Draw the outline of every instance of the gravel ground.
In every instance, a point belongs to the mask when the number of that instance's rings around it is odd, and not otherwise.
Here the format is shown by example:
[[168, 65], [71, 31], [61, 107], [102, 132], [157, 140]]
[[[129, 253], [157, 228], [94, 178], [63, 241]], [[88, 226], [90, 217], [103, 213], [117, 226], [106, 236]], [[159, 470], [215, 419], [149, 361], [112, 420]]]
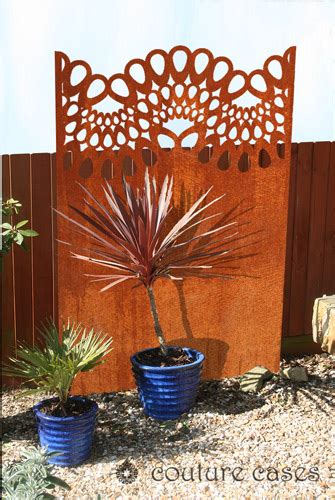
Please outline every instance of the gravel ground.
[[[90, 396], [99, 403], [100, 410], [93, 453], [88, 462], [75, 468], [56, 468], [57, 474], [71, 485], [71, 491], [64, 496], [59, 491], [59, 498], [97, 499], [99, 493], [102, 498], [201, 498], [205, 497], [234, 499], [265, 498], [321, 498], [335, 498], [335, 471], [332, 447], [332, 414], [334, 406], [334, 358], [324, 354], [283, 360], [283, 366], [302, 365], [308, 369], [309, 382], [293, 384], [280, 378], [271, 380], [257, 395], [241, 393], [237, 378], [202, 383], [197, 404], [193, 410], [178, 421], [162, 424], [144, 416], [135, 391], [95, 395]], [[22, 449], [36, 442], [34, 419], [30, 407], [40, 398], [28, 397], [17, 399], [15, 390], [3, 395], [3, 461], [7, 463], [19, 460]], [[128, 470], [135, 479], [127, 485], [123, 477], [129, 478]], [[292, 479], [285, 471], [287, 467], [291, 468]]]

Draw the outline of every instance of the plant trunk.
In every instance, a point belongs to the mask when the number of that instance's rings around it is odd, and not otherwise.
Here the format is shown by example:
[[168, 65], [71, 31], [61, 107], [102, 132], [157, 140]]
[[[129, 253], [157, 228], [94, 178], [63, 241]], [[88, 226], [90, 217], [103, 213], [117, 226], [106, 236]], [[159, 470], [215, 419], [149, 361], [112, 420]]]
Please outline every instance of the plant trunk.
[[148, 287], [147, 290], [149, 296], [150, 302], [151, 312], [153, 317], [154, 323], [155, 332], [159, 342], [161, 351], [164, 356], [167, 356], [168, 352], [168, 350], [165, 338], [160, 324], [154, 295], [152, 287]]
[[63, 415], [65, 417], [67, 416], [67, 412], [65, 407], [68, 400], [71, 386], [70, 387], [64, 390], [61, 390], [58, 395], [59, 399], [59, 405]]

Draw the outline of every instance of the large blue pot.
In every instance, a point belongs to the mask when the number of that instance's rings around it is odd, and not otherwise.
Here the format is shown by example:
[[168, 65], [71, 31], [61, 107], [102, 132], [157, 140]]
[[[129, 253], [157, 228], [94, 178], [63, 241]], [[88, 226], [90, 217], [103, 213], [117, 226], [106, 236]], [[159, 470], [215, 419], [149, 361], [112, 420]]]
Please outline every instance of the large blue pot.
[[[132, 368], [135, 378], [141, 403], [145, 413], [149, 416], [159, 420], [171, 420], [179, 418], [182, 414], [189, 411], [195, 403], [203, 363], [205, 356], [200, 352], [194, 349], [188, 348], [183, 348], [183, 351], [193, 358], [193, 362], [187, 365], [166, 367], [155, 367], [141, 364], [137, 359], [140, 352], [134, 354], [131, 358]], [[147, 349], [143, 352], [152, 350], [153, 349]]]
[[[37, 422], [40, 443], [42, 447], [47, 447], [49, 451], [62, 453], [59, 455], [53, 456], [50, 460], [50, 462], [59, 466], [75, 466], [85, 461], [90, 455], [95, 427], [95, 423], [98, 406], [96, 403], [91, 401], [92, 407], [86, 412], [78, 416], [60, 417], [50, 416], [40, 411], [41, 407], [45, 405], [46, 401], [52, 401], [57, 399], [54, 399], [42, 401], [34, 406], [33, 409]], [[72, 399], [87, 401], [87, 398], [73, 396]]]

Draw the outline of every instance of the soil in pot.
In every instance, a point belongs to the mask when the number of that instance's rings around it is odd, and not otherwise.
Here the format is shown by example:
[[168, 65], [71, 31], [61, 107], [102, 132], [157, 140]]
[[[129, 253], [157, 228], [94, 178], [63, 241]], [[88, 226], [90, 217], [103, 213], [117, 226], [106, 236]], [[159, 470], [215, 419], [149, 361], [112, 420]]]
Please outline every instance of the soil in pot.
[[79, 399], [73, 399], [69, 398], [67, 402], [63, 407], [66, 413], [65, 415], [62, 408], [57, 400], [50, 401], [46, 401], [45, 404], [38, 410], [46, 415], [50, 416], [59, 417], [65, 417], [78, 416], [90, 410], [93, 406], [94, 402], [87, 399], [83, 400]]
[[138, 362], [144, 365], [158, 367], [180, 366], [190, 364], [194, 362], [194, 359], [189, 355], [180, 347], [168, 347], [168, 355], [164, 356], [160, 349], [161, 348], [156, 348], [141, 352], [136, 357]]

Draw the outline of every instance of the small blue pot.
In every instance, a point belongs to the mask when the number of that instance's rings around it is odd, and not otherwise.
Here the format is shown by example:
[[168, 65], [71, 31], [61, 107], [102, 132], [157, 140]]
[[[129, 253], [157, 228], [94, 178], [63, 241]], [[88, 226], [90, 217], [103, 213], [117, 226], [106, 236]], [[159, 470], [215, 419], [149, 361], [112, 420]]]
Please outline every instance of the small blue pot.
[[[130, 358], [134, 375], [137, 385], [140, 400], [145, 413], [151, 417], [160, 420], [171, 420], [179, 418], [183, 413], [187, 412], [194, 406], [201, 375], [202, 367], [205, 356], [200, 352], [194, 349], [188, 348], [183, 348], [183, 351], [193, 358], [193, 362], [187, 365], [166, 367], [156, 367], [141, 364], [136, 358], [141, 352], [136, 353]], [[140, 352], [150, 351], [150, 348]]]
[[[62, 454], [51, 457], [50, 462], [59, 466], [73, 466], [78, 465], [86, 460], [90, 455], [95, 427], [95, 423], [98, 406], [95, 402], [91, 402], [92, 406], [88, 411], [78, 416], [60, 417], [50, 416], [40, 411], [41, 407], [45, 405], [46, 401], [55, 401], [56, 397], [52, 399], [45, 400], [35, 405], [33, 409], [37, 422], [40, 443], [42, 447], [47, 447], [49, 452], [59, 452]], [[71, 400], [78, 400], [87, 401], [88, 398], [72, 396]]]

